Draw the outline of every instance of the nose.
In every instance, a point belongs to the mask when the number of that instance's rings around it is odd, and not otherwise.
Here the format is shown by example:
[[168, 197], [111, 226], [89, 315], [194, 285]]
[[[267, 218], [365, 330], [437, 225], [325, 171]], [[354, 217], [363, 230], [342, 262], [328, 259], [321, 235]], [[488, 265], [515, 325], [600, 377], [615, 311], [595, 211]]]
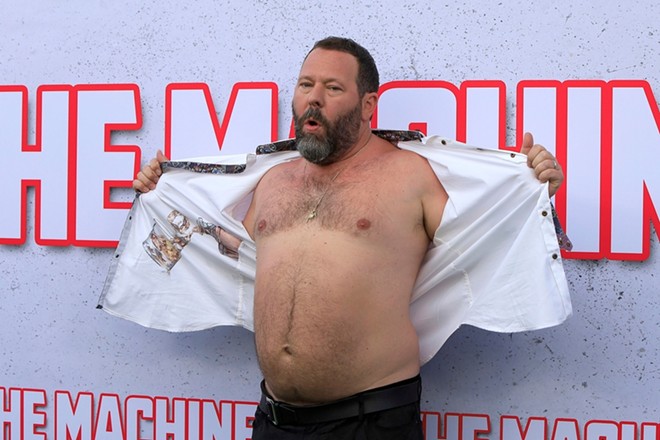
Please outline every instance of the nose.
[[307, 97], [308, 101], [308, 105], [311, 107], [315, 107], [319, 108], [323, 106], [324, 101], [323, 100], [323, 84], [316, 84], [310, 90]]

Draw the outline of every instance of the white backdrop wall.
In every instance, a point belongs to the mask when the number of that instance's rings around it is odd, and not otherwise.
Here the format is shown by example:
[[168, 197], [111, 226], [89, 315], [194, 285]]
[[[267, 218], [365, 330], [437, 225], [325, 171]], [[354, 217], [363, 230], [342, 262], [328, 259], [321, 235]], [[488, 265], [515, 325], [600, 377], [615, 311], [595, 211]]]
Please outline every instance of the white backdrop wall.
[[[27, 88], [27, 145], [39, 145], [37, 91], [41, 85], [64, 91], [63, 106], [40, 110], [50, 123], [62, 117], [61, 129], [78, 116], [68, 111], [73, 96], [78, 107], [84, 105], [84, 87], [129, 84], [139, 91], [139, 128], [125, 127], [109, 134], [112, 145], [135, 145], [145, 160], [172, 141], [171, 152], [182, 157], [187, 152], [181, 140], [167, 139], [166, 94], [170, 84], [190, 83], [207, 84], [221, 123], [235, 83], [252, 82], [276, 84], [274, 129], [264, 129], [270, 109], [255, 108], [253, 128], [248, 110], [236, 127], [264, 134], [264, 142], [289, 136], [289, 105], [300, 62], [313, 42], [328, 35], [350, 36], [371, 50], [379, 65], [382, 83], [441, 80], [460, 88], [465, 81], [493, 80], [503, 87], [501, 145], [514, 145], [522, 127], [535, 128], [536, 140], [554, 148], [558, 131], [544, 130], [547, 119], [567, 117], [563, 135], [572, 136], [571, 114], [581, 109], [537, 111], [521, 124], [522, 101], [516, 87], [529, 80], [562, 85], [571, 80], [589, 80], [603, 91], [604, 110], [594, 125], [601, 139], [556, 151], [567, 169], [567, 188], [557, 203], [572, 239], [585, 251], [566, 256], [564, 263], [573, 296], [574, 316], [560, 327], [524, 334], [495, 334], [462, 327], [423, 370], [423, 409], [427, 414], [427, 438], [482, 438], [519, 440], [605, 438], [609, 440], [660, 437], [660, 390], [658, 240], [650, 221], [659, 222], [652, 201], [660, 201], [656, 180], [660, 148], [659, 111], [655, 99], [634, 108], [630, 118], [643, 124], [615, 126], [626, 106], [617, 104], [616, 80], [644, 85], [651, 94], [660, 90], [660, 4], [649, 0], [625, 2], [520, 1], [480, 2], [391, 1], [387, 2], [257, 1], [61, 1], [0, 2], [0, 86], [0, 97], [8, 97], [17, 85]], [[246, 422], [257, 399], [260, 378], [250, 332], [225, 327], [190, 334], [169, 334], [122, 321], [95, 309], [113, 253], [111, 246], [69, 239], [55, 246], [39, 242], [34, 185], [27, 190], [24, 243], [11, 244], [13, 235], [3, 235], [0, 250], [0, 417], [4, 439], [58, 439], [77, 438], [164, 438], [170, 430], [176, 439], [197, 438], [196, 413], [211, 418], [208, 402], [224, 410], [216, 438], [245, 439], [250, 435]], [[611, 172], [599, 173], [604, 163], [615, 168], [630, 159], [627, 175], [638, 169], [646, 189], [646, 215], [629, 228], [645, 230], [643, 251], [612, 251], [618, 235], [596, 234], [595, 245], [584, 237], [615, 223], [624, 206], [608, 217], [610, 194], [630, 190], [621, 182], [636, 182], [635, 196], [644, 194], [640, 183]], [[16, 173], [35, 180], [26, 170], [33, 164], [10, 150], [9, 133], [22, 131], [11, 100], [0, 98], [0, 152], [5, 170], [0, 175], [5, 199], [11, 195]], [[85, 178], [73, 173], [69, 147], [48, 143], [54, 154], [33, 163], [44, 175]], [[119, 163], [77, 153], [77, 169], [115, 173], [109, 180], [131, 180], [134, 159]], [[44, 184], [40, 194], [57, 206], [70, 203], [77, 195], [48, 194]], [[595, 206], [596, 215], [572, 221], [571, 206]], [[571, 164], [597, 163], [595, 175], [571, 174]], [[103, 225], [83, 204], [75, 215]], [[559, 86], [558, 99], [546, 101], [559, 106], [573, 95]], [[130, 191], [112, 191], [115, 204], [131, 200]], [[22, 212], [6, 202], [5, 222]], [[167, 425], [165, 403], [173, 409], [173, 422]], [[603, 180], [606, 185], [587, 192], [588, 185]], [[617, 150], [617, 139], [633, 139]], [[199, 430], [208, 437], [212, 421]], [[72, 219], [64, 225], [71, 239]], [[118, 238], [118, 230], [110, 228], [109, 236]], [[39, 225], [43, 235], [50, 223]]]

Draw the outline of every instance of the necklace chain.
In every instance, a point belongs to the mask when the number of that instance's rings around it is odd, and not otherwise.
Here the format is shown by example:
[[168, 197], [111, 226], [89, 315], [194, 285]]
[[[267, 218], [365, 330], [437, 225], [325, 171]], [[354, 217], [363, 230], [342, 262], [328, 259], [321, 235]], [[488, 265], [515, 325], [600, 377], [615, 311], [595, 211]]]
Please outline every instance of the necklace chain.
[[[307, 216], [306, 221], [308, 222], [316, 218], [318, 214], [318, 209], [324, 198], [328, 192], [332, 184], [343, 171], [348, 168], [349, 164], [347, 164], [338, 170], [330, 180], [327, 186], [314, 206]], [[346, 160], [356, 157], [367, 145], [371, 139], [371, 133], [367, 140], [361, 148], [354, 154]], [[305, 173], [306, 171], [307, 163], [305, 163]]]

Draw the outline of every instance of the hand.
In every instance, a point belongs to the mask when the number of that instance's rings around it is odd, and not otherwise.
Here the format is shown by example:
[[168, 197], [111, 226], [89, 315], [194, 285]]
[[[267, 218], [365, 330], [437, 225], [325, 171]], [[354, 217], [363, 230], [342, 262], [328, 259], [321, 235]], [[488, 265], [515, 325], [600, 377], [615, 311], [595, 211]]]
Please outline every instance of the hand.
[[564, 181], [564, 176], [563, 171], [553, 155], [541, 145], [535, 144], [531, 133], [525, 133], [522, 146], [521, 153], [528, 155], [528, 166], [533, 169], [538, 180], [543, 183], [550, 182], [548, 187], [550, 198], [554, 195]]
[[155, 189], [157, 183], [162, 173], [161, 164], [169, 159], [158, 149], [156, 157], [151, 159], [142, 169], [138, 174], [132, 185], [134, 190], [144, 193], [148, 192], [151, 190]]
[[216, 225], [216, 232], [218, 239], [218, 246], [220, 253], [236, 260], [238, 260], [239, 256], [238, 250], [242, 241], [238, 238]]

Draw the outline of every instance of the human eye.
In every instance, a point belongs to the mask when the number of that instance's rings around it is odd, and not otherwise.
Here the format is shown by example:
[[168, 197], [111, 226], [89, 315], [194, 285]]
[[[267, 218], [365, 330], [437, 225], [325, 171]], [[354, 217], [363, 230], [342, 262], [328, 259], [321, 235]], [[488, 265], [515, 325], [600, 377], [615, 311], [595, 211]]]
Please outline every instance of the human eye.
[[328, 86], [327, 84], [327, 89], [331, 92], [329, 93], [337, 94], [341, 93], [343, 90], [344, 89], [340, 86], [336, 84], [329, 84]]
[[306, 80], [300, 80], [298, 83], [298, 87], [304, 90], [308, 89], [312, 87], [312, 83], [310, 81]]

